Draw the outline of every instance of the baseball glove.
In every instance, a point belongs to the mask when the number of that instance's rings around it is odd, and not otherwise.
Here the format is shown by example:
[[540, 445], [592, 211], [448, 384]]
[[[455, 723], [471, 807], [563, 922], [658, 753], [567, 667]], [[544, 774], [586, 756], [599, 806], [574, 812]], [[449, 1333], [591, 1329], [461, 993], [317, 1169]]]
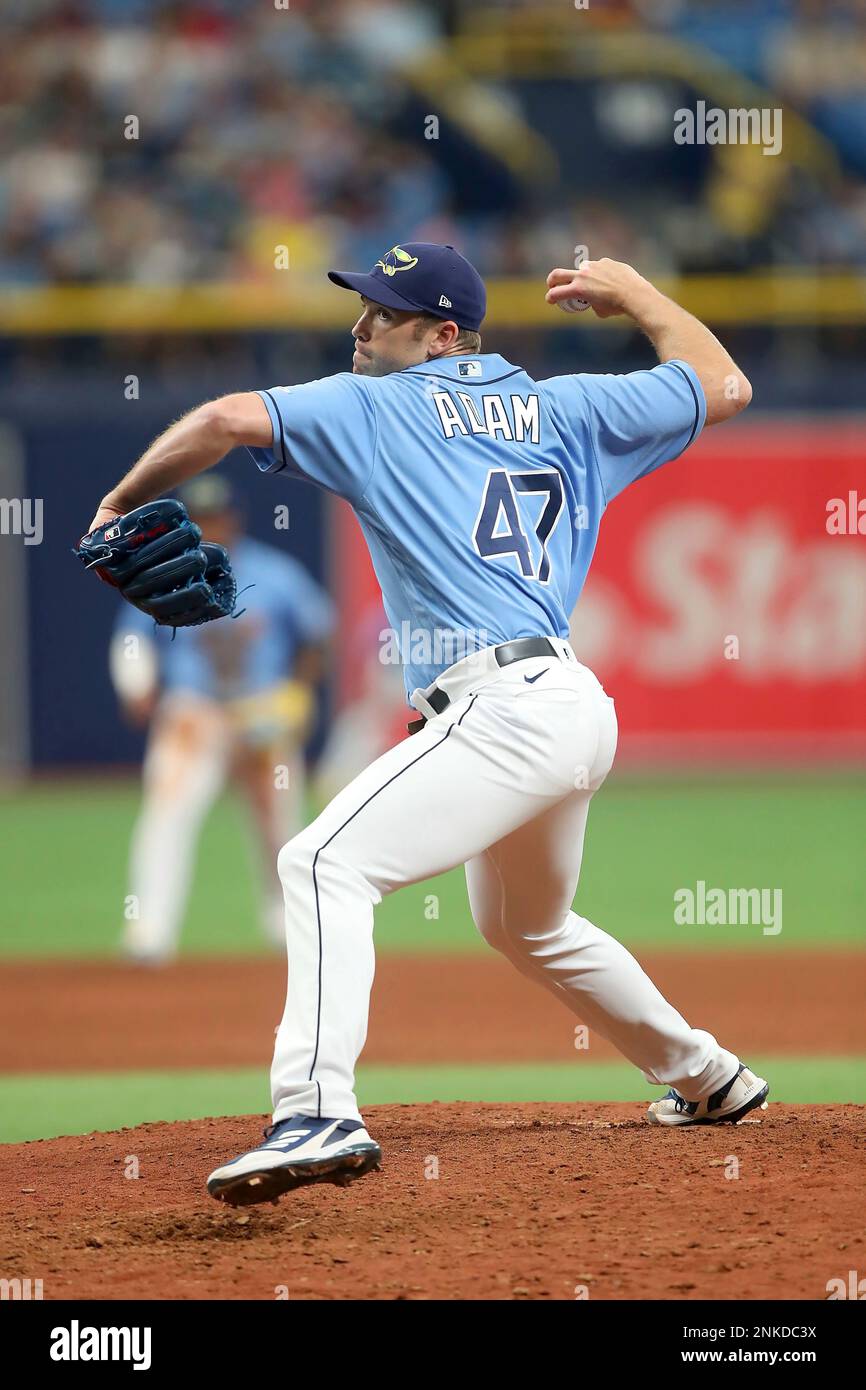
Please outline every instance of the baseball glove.
[[82, 538], [73, 553], [101, 579], [117, 588], [124, 598], [159, 624], [175, 628], [201, 624], [234, 613], [238, 591], [227, 551], [217, 544], [201, 542], [201, 529], [191, 521], [184, 505], [177, 500], [165, 499], [149, 503], [100, 526]]

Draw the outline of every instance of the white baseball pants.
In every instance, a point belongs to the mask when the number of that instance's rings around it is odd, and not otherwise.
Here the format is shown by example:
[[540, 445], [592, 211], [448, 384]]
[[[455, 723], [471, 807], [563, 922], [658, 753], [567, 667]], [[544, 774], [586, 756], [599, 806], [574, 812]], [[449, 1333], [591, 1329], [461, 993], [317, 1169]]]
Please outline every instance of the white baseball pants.
[[[340, 792], [315, 821], [282, 848], [277, 862], [285, 896], [288, 963], [287, 1002], [277, 1035], [271, 1077], [275, 1122], [295, 1113], [334, 1118], [360, 1118], [354, 1092], [354, 1069], [365, 1042], [374, 966], [374, 908], [385, 894], [464, 863], [472, 914], [482, 935], [524, 974], [552, 991], [580, 1020], [612, 1042], [654, 1084], [672, 1085], [690, 1101], [706, 1098], [731, 1078], [739, 1062], [708, 1033], [691, 1027], [663, 997], [624, 946], [570, 909], [579, 875], [589, 803], [612, 766], [618, 734], [613, 704], [590, 669], [580, 665], [565, 640], [552, 639], [559, 657], [533, 657], [499, 669], [490, 648], [450, 667], [436, 682], [453, 700], [445, 711], [379, 758]], [[421, 691], [412, 700], [421, 713], [432, 713]]]

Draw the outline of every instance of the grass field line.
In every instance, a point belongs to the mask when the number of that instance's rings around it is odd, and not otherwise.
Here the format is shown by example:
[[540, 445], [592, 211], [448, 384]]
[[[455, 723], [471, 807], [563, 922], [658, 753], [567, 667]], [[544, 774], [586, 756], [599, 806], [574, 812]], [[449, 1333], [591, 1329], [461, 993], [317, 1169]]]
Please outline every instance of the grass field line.
[[[142, 1123], [268, 1112], [270, 1105], [266, 1071], [260, 1068], [15, 1076], [0, 1079], [0, 1143], [127, 1128]], [[544, 1102], [651, 1101], [663, 1092], [647, 1085], [631, 1065], [619, 1061], [580, 1063], [426, 1066], [361, 1066], [357, 1075], [360, 1106], [462, 1101], [482, 1101], [500, 1103]], [[866, 1103], [866, 1056], [787, 1057], [749, 1056], [750, 1065], [771, 1081], [771, 1099], [783, 1103]]]

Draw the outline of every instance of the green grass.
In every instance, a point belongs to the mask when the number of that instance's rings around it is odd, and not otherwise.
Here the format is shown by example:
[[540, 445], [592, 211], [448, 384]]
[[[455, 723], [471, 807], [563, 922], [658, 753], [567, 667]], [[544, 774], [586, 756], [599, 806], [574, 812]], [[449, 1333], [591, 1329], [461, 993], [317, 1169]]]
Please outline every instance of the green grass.
[[[864, 944], [863, 902], [866, 897], [866, 789], [862, 778], [800, 775], [663, 782], [617, 779], [616, 773], [592, 806], [577, 909], [630, 945], [671, 947], [776, 950], [791, 946]], [[121, 921], [129, 835], [138, 802], [135, 782], [41, 783], [0, 800], [0, 953], [11, 955], [74, 955], [112, 953]], [[229, 800], [219, 803], [205, 827], [184, 936], [184, 951], [210, 954], [259, 949], [248, 833], [239, 807]], [[385, 898], [376, 915], [379, 949], [471, 951], [481, 948], [469, 914], [462, 869]], [[710, 886], [783, 890], [783, 930], [779, 936], [764, 936], [760, 926], [678, 926], [672, 916], [675, 889], [694, 886], [700, 878]]]
[[[209, 1070], [14, 1076], [0, 1080], [0, 1143], [128, 1127], [148, 1121], [182, 1120], [216, 1115], [261, 1114], [271, 1107], [265, 1068], [249, 1068], [225, 1071]], [[536, 1101], [650, 1101], [662, 1093], [646, 1085], [633, 1067], [622, 1062], [582, 1063], [500, 1065], [361, 1067], [358, 1073], [358, 1097], [361, 1105], [461, 1100], [512, 1103]], [[866, 1057], [759, 1057], [749, 1058], [756, 1071], [770, 1078], [773, 1101], [789, 1103], [866, 1103]]]

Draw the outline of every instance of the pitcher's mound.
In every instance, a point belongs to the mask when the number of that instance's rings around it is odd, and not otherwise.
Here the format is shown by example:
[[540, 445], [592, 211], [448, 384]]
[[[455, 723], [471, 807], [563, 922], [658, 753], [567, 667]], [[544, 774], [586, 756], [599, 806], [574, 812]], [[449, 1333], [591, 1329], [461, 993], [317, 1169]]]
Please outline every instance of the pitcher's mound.
[[221, 1118], [4, 1146], [0, 1168], [0, 1268], [6, 1278], [42, 1278], [44, 1299], [506, 1298], [589, 1299], [826, 1299], [829, 1281], [863, 1269], [866, 1257], [863, 1185], [864, 1106], [771, 1106], [740, 1125], [667, 1130], [644, 1124], [641, 1104], [462, 1104], [369, 1107], [364, 1118], [384, 1150], [383, 1169], [346, 1188], [318, 1186], [300, 1190], [273, 1204], [236, 1211], [213, 1202], [203, 1188], [210, 1169], [257, 1143], [266, 1117]]

